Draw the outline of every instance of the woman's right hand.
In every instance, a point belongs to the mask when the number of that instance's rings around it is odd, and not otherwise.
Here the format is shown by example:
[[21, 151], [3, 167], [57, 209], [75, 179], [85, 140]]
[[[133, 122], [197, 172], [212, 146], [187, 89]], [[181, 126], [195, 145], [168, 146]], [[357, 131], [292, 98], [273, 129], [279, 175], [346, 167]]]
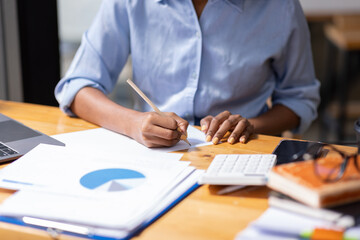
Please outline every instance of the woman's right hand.
[[179, 142], [181, 135], [182, 135], [178, 128], [185, 134], [188, 126], [188, 122], [178, 116], [174, 113], [167, 113], [159, 114], [155, 112], [145, 112], [143, 113], [139, 113], [139, 115], [133, 123], [132, 126], [132, 130], [130, 135], [137, 141], [142, 144], [150, 148], [157, 147], [169, 147], [174, 145]]
[[175, 145], [180, 140], [181, 134], [178, 130], [178, 128], [184, 133], [186, 134], [188, 123], [187, 121], [181, 118], [174, 113], [163, 113], [159, 114], [154, 112], [139, 112], [119, 105], [108, 98], [104, 93], [97, 89], [90, 87], [85, 87], [78, 92], [72, 104], [71, 109], [76, 115], [86, 120], [103, 127], [130, 137], [142, 144], [148, 147], [167, 147]]

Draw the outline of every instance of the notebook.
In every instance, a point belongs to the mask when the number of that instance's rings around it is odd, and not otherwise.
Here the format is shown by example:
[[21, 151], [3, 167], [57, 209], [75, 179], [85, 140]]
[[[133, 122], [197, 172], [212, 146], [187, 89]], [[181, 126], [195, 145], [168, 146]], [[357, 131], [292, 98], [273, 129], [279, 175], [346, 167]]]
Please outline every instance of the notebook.
[[11, 118], [0, 113], [0, 163], [8, 162], [9, 161], [14, 160], [25, 154], [36, 146], [41, 143], [63, 146], [65, 146], [65, 144], [57, 140], [38, 131], [32, 129], [18, 122]]
[[[329, 182], [325, 182], [319, 178], [315, 172], [315, 169], [313, 160], [307, 160], [305, 161], [294, 162], [275, 166], [270, 172], [267, 185], [271, 188], [307, 205], [317, 208], [324, 207], [332, 207], [357, 201], [360, 201], [360, 176], [354, 163], [354, 160], [349, 162], [345, 170], [343, 177], [337, 181]], [[322, 165], [322, 171], [326, 171], [337, 164], [338, 164], [338, 158], [330, 155], [318, 160], [327, 163]]]

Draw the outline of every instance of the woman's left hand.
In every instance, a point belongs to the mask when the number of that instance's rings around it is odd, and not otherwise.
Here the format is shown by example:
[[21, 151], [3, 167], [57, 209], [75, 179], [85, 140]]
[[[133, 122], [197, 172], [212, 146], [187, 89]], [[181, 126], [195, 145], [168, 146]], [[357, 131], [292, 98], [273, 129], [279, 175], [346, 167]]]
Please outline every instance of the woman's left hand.
[[225, 111], [214, 117], [209, 115], [204, 118], [200, 121], [201, 129], [206, 135], [206, 141], [212, 141], [215, 145], [223, 138], [228, 131], [232, 132], [231, 133], [227, 141], [231, 144], [238, 142], [245, 143], [254, 132], [254, 128], [252, 124], [245, 118], [240, 115], [236, 114], [237, 115], [232, 115], [229, 111]]

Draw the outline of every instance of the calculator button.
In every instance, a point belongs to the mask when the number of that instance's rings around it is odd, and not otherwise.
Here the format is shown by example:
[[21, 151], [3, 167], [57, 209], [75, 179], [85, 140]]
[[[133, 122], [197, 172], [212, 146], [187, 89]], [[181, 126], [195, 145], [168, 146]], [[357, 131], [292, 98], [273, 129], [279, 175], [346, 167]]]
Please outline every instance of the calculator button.
[[238, 185], [265, 185], [267, 180], [267, 175], [276, 162], [276, 155], [272, 154], [223, 154], [219, 155], [216, 155], [208, 169], [204, 174], [199, 181], [200, 184], [215, 184]]

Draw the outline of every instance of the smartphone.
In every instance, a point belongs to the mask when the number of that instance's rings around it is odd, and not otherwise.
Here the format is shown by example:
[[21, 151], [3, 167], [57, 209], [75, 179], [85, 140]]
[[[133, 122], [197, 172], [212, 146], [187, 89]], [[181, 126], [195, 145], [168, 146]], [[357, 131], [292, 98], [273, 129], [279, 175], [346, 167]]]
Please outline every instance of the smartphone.
[[307, 151], [310, 145], [317, 145], [314, 147], [312, 146], [312, 151], [315, 151], [322, 146], [322, 143], [313, 141], [312, 141], [289, 140], [285, 139], [280, 141], [280, 142], [273, 152], [277, 157], [277, 160], [276, 165], [279, 165], [287, 163], [299, 161], [303, 161], [304, 159], [302, 158], [303, 154]]

